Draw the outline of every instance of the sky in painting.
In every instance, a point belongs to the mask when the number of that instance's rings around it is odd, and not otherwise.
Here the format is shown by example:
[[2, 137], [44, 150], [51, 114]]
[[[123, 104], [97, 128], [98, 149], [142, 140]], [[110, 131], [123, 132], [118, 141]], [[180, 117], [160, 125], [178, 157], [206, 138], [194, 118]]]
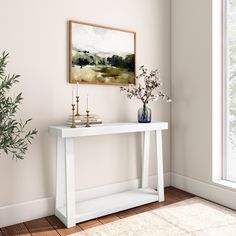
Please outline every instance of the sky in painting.
[[82, 24], [72, 23], [72, 44], [73, 48], [76, 48], [82, 50], [86, 50], [92, 53], [95, 53], [110, 56], [114, 54], [118, 55], [123, 56], [134, 53], [134, 34], [126, 32], [98, 27], [91, 26]]

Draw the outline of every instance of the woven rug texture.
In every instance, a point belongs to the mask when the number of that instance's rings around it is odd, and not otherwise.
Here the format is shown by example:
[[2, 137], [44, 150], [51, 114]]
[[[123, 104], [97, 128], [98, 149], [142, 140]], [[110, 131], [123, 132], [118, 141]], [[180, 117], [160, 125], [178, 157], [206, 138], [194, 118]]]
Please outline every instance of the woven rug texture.
[[236, 211], [231, 210], [222, 206], [215, 204], [197, 197], [196, 197], [147, 212], [128, 217], [117, 221], [85, 230], [71, 235], [76, 236], [178, 236], [236, 236]]

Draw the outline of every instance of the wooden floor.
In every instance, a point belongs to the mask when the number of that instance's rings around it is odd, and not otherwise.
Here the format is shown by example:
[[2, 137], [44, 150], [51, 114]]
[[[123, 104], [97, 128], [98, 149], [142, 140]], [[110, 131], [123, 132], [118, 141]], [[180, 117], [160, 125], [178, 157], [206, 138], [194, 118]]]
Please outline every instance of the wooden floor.
[[0, 230], [0, 236], [5, 235], [16, 235], [27, 236], [31, 235], [38, 236], [44, 235], [42, 236], [66, 235], [75, 233], [89, 228], [121, 219], [130, 216], [155, 209], [160, 207], [178, 202], [187, 199], [194, 197], [195, 196], [191, 194], [172, 187], [167, 187], [169, 188], [165, 188], [165, 201], [161, 203], [157, 202], [134, 208], [106, 216], [78, 224], [74, 227], [67, 229], [55, 216], [51, 216], [34, 220], [19, 224], [2, 228]]

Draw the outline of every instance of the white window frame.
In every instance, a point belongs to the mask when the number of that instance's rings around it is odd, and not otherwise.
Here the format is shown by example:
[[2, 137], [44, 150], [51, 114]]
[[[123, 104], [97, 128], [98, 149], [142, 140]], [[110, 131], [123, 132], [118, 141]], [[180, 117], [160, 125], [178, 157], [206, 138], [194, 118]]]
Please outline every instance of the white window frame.
[[228, 67], [227, 58], [227, 53], [225, 53], [227, 49], [227, 33], [226, 8], [227, 8], [226, 1], [228, 0], [213, 0], [212, 3], [212, 180], [216, 185], [223, 186], [231, 190], [236, 190], [236, 182], [228, 181], [227, 176], [227, 165], [226, 160], [227, 150], [226, 146], [227, 138], [226, 140], [228, 127], [224, 126], [228, 123], [226, 121], [227, 117], [226, 111], [228, 112], [227, 106], [224, 105], [227, 104], [227, 65]]
[[223, 153], [222, 158], [222, 177], [224, 180], [228, 180], [227, 175], [227, 160], [228, 140], [229, 129], [228, 122], [228, 46], [227, 42], [228, 37], [227, 30], [227, 13], [228, 5], [227, 7], [228, 0], [222, 0], [222, 73], [222, 104], [222, 124], [222, 131], [223, 137], [222, 144], [222, 149]]
[[229, 97], [228, 99], [229, 89], [228, 79], [229, 73], [228, 75], [229, 69], [229, 58], [228, 37], [228, 30], [227, 26], [228, 18], [227, 20], [228, 14], [228, 0], [222, 0], [222, 40], [223, 46], [222, 44], [222, 49], [223, 65], [222, 63], [223, 71], [223, 75], [222, 79], [223, 79], [222, 87], [223, 91], [222, 90], [223, 98], [222, 100], [223, 104], [222, 106], [223, 110], [223, 126], [222, 124], [223, 130], [223, 155], [222, 168], [223, 166], [222, 175], [223, 179], [227, 181], [236, 182], [235, 180], [230, 178], [228, 174], [229, 173], [229, 169], [228, 162], [227, 158], [229, 158], [228, 154], [229, 146], [228, 148], [229, 140], [229, 124], [228, 120], [229, 114]]
[[212, 180], [217, 183], [223, 180], [223, 96], [222, 92], [223, 82], [223, 38], [222, 39], [223, 31], [223, 21], [222, 23], [223, 16], [223, 0], [213, 0], [212, 3]]

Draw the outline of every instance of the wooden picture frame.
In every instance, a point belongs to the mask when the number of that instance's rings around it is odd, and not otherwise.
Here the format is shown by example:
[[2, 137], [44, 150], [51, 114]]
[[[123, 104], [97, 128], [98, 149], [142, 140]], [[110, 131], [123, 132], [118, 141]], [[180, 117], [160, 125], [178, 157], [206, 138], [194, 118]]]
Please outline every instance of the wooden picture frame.
[[135, 84], [136, 80], [136, 32], [131, 31], [93, 24], [77, 21], [69, 20], [69, 82], [72, 83], [96, 84], [109, 85], [117, 85], [122, 86], [131, 84]]

